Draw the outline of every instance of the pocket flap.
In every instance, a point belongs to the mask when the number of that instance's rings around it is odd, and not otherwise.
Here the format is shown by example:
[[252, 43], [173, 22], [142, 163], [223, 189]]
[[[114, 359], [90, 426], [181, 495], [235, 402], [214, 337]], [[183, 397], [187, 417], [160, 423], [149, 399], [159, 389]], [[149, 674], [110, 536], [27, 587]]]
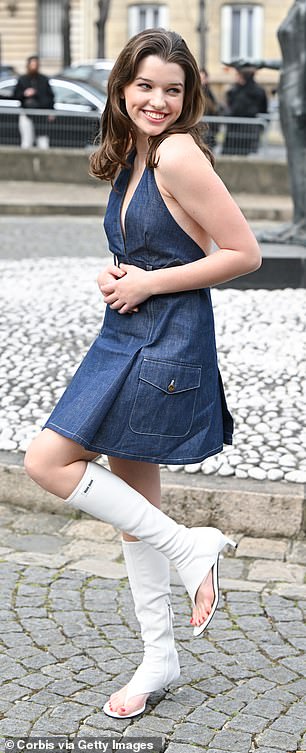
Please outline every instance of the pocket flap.
[[157, 360], [149, 358], [144, 358], [140, 372], [140, 379], [146, 382], [168, 394], [174, 394], [185, 391], [198, 388], [200, 384], [201, 374], [201, 367], [185, 365], [173, 362]]

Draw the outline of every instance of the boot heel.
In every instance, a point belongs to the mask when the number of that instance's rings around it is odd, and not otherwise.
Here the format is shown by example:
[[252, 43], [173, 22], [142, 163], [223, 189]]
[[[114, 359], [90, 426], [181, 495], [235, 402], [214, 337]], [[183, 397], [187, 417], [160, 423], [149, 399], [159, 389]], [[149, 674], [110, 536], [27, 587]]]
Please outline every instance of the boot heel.
[[232, 539], [228, 538], [226, 538], [226, 544], [227, 544], [234, 548], [235, 549], [237, 549], [238, 544]]

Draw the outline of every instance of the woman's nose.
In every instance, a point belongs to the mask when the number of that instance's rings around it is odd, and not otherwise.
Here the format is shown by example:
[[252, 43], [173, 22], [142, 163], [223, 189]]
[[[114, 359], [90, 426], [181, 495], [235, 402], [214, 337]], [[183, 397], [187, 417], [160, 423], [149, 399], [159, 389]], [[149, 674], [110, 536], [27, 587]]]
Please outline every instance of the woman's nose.
[[162, 90], [154, 90], [153, 92], [152, 90], [150, 101], [152, 105], [155, 109], [162, 109], [165, 105], [165, 99], [164, 94]]

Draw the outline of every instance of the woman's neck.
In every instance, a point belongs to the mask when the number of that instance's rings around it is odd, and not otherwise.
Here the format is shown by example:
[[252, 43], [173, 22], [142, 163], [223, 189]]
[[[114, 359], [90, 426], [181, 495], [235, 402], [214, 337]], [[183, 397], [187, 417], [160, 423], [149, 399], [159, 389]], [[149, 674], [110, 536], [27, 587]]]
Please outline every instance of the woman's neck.
[[145, 164], [149, 146], [147, 137], [142, 135], [138, 135], [137, 137], [136, 146], [136, 160], [139, 165], [143, 165]]

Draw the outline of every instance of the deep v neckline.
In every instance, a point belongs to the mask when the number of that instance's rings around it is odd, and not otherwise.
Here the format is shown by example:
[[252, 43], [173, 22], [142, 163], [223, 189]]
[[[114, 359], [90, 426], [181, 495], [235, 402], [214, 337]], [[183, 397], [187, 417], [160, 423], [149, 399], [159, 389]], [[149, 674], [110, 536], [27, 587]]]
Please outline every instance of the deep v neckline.
[[[125, 210], [124, 217], [122, 215], [123, 204], [126, 196], [131, 176], [130, 171], [127, 167], [126, 170], [127, 181], [124, 187], [123, 195], [120, 203], [119, 216], [119, 221], [121, 233], [123, 240], [125, 246], [127, 237], [126, 232], [126, 223], [127, 215], [136, 194], [139, 188], [143, 178], [146, 170], [146, 165], [143, 171], [130, 199], [127, 205]], [[131, 165], [131, 170], [134, 163], [136, 153], [136, 149], [129, 155], [128, 160]]]

